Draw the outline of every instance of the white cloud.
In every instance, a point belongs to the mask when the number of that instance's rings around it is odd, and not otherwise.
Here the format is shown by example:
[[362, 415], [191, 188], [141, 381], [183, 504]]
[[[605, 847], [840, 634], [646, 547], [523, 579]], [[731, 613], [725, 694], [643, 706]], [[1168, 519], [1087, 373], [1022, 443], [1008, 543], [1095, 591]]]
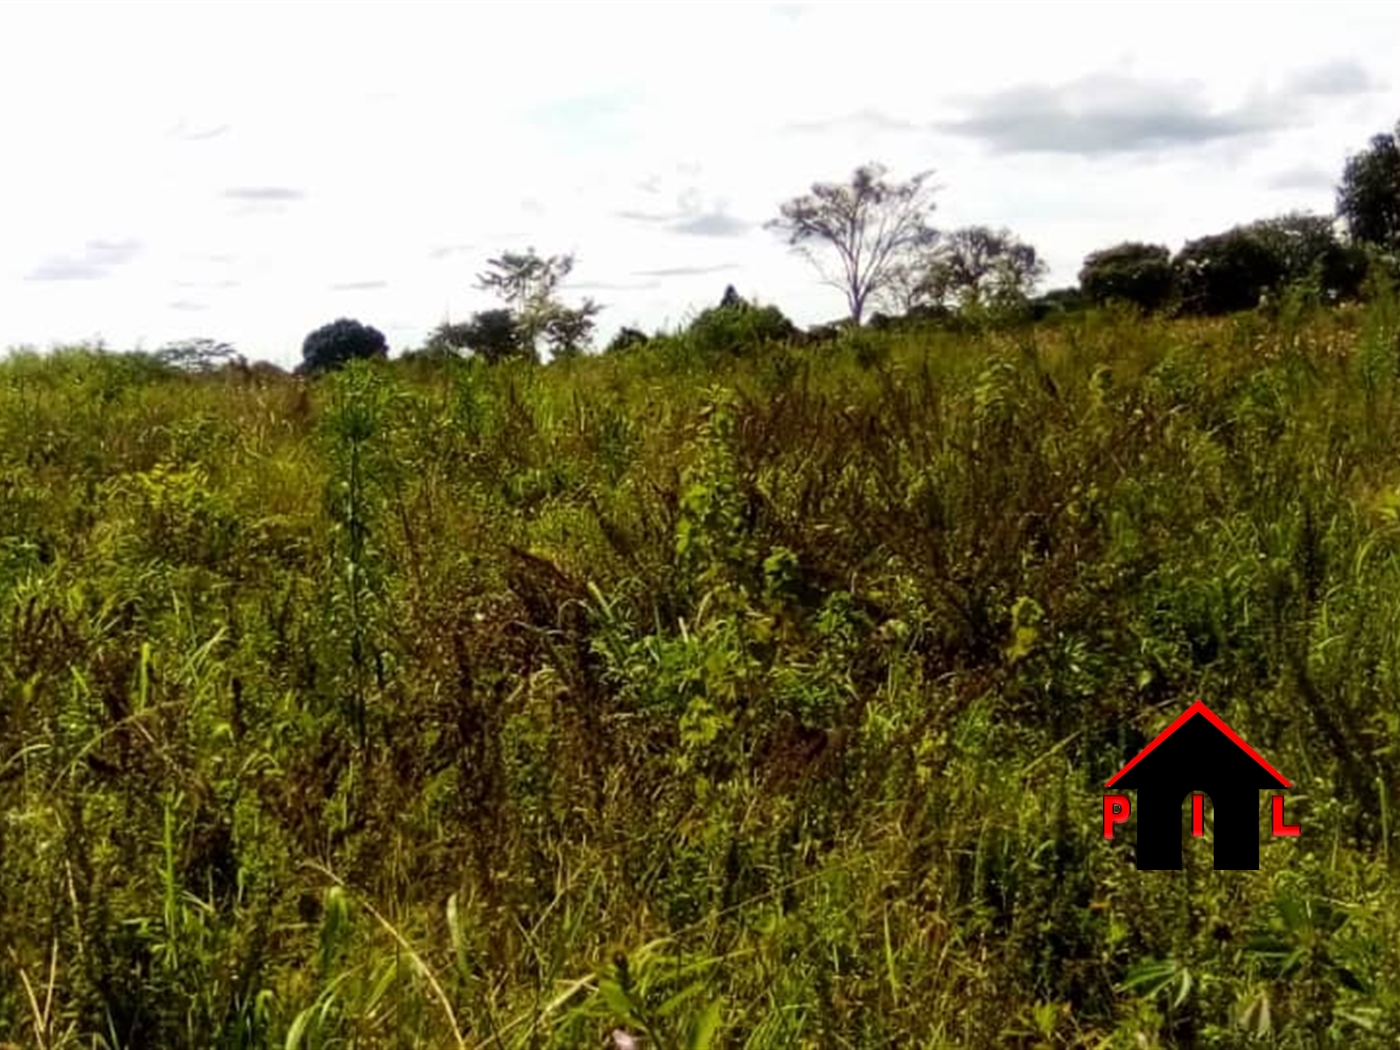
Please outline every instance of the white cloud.
[[[839, 316], [843, 301], [760, 227], [783, 199], [877, 159], [899, 174], [936, 168], [942, 223], [1010, 225], [1051, 258], [1054, 283], [1072, 280], [1085, 253], [1125, 237], [1171, 243], [1289, 207], [1330, 208], [1326, 176], [1396, 117], [1382, 77], [1400, 45], [1400, 26], [1380, 4], [1281, 5], [1211, 4], [1209, 24], [1175, 3], [848, 5], [293, 3], [99, 5], [0, 4], [0, 38], [17, 42], [0, 68], [0, 135], [7, 149], [0, 185], [0, 346], [103, 335], [116, 346], [205, 334], [290, 365], [307, 330], [348, 311], [409, 346], [447, 314], [458, 318], [490, 302], [472, 283], [488, 257], [508, 248], [577, 253], [577, 295], [592, 288], [607, 305], [603, 326], [677, 324], [733, 284], [807, 323]], [[1031, 85], [1078, 85], [1059, 110], [1015, 93]], [[1013, 133], [1030, 134], [1042, 153], [997, 152]], [[1060, 120], [1052, 139], [1025, 118], [1038, 112]], [[1143, 149], [1125, 156], [1113, 147], [1136, 134]], [[1110, 118], [1086, 126], [1074, 105]], [[1307, 103], [1279, 109], [1264, 104], [1288, 96]], [[1158, 118], [1149, 135], [1138, 116]]]

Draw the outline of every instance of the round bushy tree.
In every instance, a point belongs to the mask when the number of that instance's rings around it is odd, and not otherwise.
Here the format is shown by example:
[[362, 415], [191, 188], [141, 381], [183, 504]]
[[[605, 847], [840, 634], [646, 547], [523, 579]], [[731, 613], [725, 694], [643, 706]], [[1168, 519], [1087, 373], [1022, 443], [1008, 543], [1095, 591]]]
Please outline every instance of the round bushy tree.
[[1127, 242], [1092, 253], [1086, 257], [1078, 278], [1084, 297], [1097, 304], [1119, 301], [1129, 303], [1149, 312], [1166, 307], [1173, 295], [1175, 278], [1168, 247], [1158, 245]]
[[381, 332], [356, 320], [341, 318], [310, 333], [303, 342], [303, 360], [297, 371], [303, 374], [313, 374], [335, 370], [356, 359], [382, 359], [388, 357], [388, 343]]
[[1337, 211], [1346, 223], [1353, 241], [1389, 251], [1400, 251], [1400, 124], [1394, 133], [1374, 135], [1368, 148], [1348, 159], [1337, 192]]
[[1333, 217], [1294, 212], [1249, 223], [1244, 230], [1273, 255], [1282, 273], [1280, 289], [1291, 287], [1310, 290], [1325, 300], [1331, 302], [1357, 298], [1367, 273], [1366, 252], [1356, 244], [1344, 242], [1339, 238]]
[[694, 348], [706, 353], [737, 352], [756, 347], [766, 342], [780, 341], [794, 337], [799, 329], [775, 306], [758, 306], [745, 299], [729, 285], [719, 305], [701, 312], [687, 328], [684, 334]]
[[1279, 286], [1286, 273], [1285, 263], [1255, 234], [1242, 226], [1223, 233], [1199, 238], [1186, 243], [1173, 261], [1183, 313], [1203, 315], [1219, 315], [1258, 307], [1262, 294]]
[[492, 364], [514, 358], [537, 360], [534, 348], [512, 311], [505, 309], [492, 309], [475, 313], [463, 329], [465, 344], [477, 357]]

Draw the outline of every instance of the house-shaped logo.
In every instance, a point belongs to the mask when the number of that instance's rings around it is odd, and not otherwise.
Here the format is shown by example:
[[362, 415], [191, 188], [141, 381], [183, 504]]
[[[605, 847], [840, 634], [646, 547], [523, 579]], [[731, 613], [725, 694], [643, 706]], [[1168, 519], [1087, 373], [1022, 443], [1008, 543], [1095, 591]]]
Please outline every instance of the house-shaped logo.
[[[1199, 700], [1164, 730], [1107, 782], [1105, 787], [1137, 790], [1137, 866], [1139, 870], [1180, 870], [1182, 866], [1181, 803], [1192, 794], [1192, 835], [1204, 835], [1204, 795], [1211, 799], [1214, 824], [1214, 867], [1218, 870], [1258, 870], [1260, 857], [1259, 790], [1289, 788], [1292, 784]], [[1127, 796], [1115, 793], [1104, 798], [1104, 835], [1111, 840], [1114, 826], [1128, 820], [1131, 810]], [[1297, 836], [1300, 827], [1284, 825], [1283, 796], [1272, 797], [1273, 835]]]

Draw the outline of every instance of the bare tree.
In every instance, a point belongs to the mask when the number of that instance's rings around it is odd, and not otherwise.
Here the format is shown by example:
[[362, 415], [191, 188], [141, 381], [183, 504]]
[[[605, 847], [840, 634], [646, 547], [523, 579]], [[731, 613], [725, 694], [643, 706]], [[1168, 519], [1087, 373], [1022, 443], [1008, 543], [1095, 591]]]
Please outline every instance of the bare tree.
[[[808, 194], [782, 204], [780, 217], [765, 224], [814, 265], [824, 282], [844, 291], [853, 323], [860, 324], [870, 298], [897, 281], [905, 263], [937, 236], [927, 222], [935, 206], [931, 199], [935, 188], [926, 184], [932, 171], [921, 172], [904, 183], [890, 183], [884, 166], [873, 163], [857, 168], [848, 184], [816, 183]], [[833, 249], [839, 261], [840, 274], [832, 273], [822, 262], [818, 249]]]

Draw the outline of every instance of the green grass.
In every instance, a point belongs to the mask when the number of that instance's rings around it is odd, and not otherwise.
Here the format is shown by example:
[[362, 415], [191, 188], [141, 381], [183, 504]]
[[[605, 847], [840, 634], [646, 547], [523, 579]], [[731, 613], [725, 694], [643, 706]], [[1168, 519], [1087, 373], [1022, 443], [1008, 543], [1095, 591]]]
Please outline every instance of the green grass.
[[[600, 1047], [617, 1028], [656, 1048], [1393, 1046], [1400, 1034], [1400, 843], [1395, 837], [1400, 693], [1400, 308], [1385, 298], [1358, 310], [1178, 323], [1098, 313], [1032, 330], [848, 335], [830, 347], [708, 347], [678, 336], [618, 355], [535, 368], [467, 363], [360, 365], [322, 381], [171, 374], [139, 358], [74, 349], [0, 365], [0, 1040], [31, 1047]], [[1287, 803], [1303, 837], [1263, 841], [1261, 872], [1211, 872], [1210, 841], [1191, 843], [1184, 872], [1136, 872], [1128, 843], [1101, 838], [1101, 783], [1190, 702], [1203, 699], [1297, 785]]]

